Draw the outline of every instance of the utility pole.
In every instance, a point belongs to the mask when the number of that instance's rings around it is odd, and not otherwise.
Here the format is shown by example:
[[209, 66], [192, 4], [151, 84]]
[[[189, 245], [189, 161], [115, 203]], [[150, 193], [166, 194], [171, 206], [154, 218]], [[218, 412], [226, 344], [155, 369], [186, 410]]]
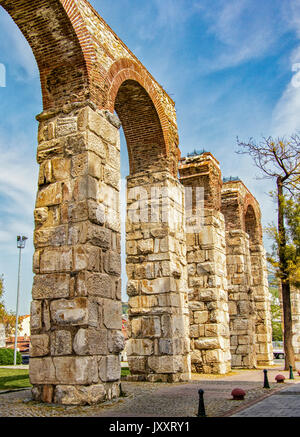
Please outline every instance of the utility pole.
[[23, 236], [18, 236], [17, 239], [17, 248], [19, 249], [19, 253], [18, 274], [17, 295], [16, 312], [16, 316], [15, 333], [14, 354], [14, 365], [16, 365], [17, 351], [17, 347], [18, 327], [18, 322], [19, 302], [20, 281], [21, 257], [21, 252], [25, 247], [27, 237]]

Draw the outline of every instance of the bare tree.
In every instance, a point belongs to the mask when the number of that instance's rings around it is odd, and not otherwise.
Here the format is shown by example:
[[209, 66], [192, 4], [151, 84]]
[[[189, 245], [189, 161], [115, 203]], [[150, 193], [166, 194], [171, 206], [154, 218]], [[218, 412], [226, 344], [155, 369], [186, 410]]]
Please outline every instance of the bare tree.
[[251, 155], [255, 164], [263, 173], [263, 178], [273, 179], [276, 184], [276, 198], [278, 207], [277, 212], [278, 256], [279, 261], [278, 266], [278, 276], [281, 283], [283, 307], [284, 340], [285, 362], [285, 370], [288, 370], [290, 365], [295, 369], [295, 358], [292, 343], [292, 318], [290, 292], [290, 282], [287, 252], [287, 240], [284, 216], [284, 205], [286, 192], [293, 196], [295, 192], [299, 192], [300, 188], [300, 138], [297, 134], [287, 140], [283, 138], [279, 138], [275, 140], [271, 137], [265, 138], [257, 145], [251, 138], [247, 144], [237, 139], [239, 149], [237, 153]]

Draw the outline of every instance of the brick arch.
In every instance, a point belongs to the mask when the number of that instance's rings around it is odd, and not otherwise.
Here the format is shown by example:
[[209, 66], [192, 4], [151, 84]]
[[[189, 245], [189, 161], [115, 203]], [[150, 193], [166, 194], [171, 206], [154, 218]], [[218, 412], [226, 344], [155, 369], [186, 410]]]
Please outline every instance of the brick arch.
[[[156, 136], [157, 144], [156, 156], [148, 161], [148, 165], [160, 163], [169, 166], [169, 148], [170, 123], [166, 115], [152, 80], [146, 70], [135, 62], [129, 59], [120, 59], [112, 65], [107, 75], [105, 82], [105, 87], [108, 91], [107, 92], [106, 108], [111, 112], [117, 112], [121, 120], [127, 142], [131, 174], [146, 168], [136, 161], [141, 161], [142, 157], [137, 158], [136, 154], [137, 150], [133, 143], [142, 138], [142, 144], [147, 146], [145, 151], [147, 156], [150, 152], [147, 148], [151, 147], [151, 142]], [[134, 109], [130, 110], [127, 104], [127, 113], [125, 110], [125, 99], [119, 96], [126, 93], [125, 88], [127, 89], [128, 102], [135, 92], [143, 96], [144, 103], [143, 107], [136, 102], [135, 109], [140, 109], [141, 114], [145, 109], [147, 103], [148, 109], [147, 119], [140, 116], [139, 124], [134, 118]], [[135, 126], [136, 138], [132, 135], [133, 125]], [[126, 118], [126, 113], [131, 115]], [[122, 105], [119, 100], [123, 100]], [[152, 155], [156, 154], [152, 150]], [[133, 91], [131, 94], [129, 88]], [[143, 127], [139, 129], [142, 123]], [[151, 117], [148, 116], [151, 112]], [[152, 132], [149, 138], [150, 131]]]
[[40, 74], [44, 110], [60, 107], [68, 103], [86, 100], [91, 97], [89, 71], [93, 61], [93, 54], [90, 48], [90, 38], [74, 0], [41, 0], [37, 1], [27, 0], [0, 0], [0, 5], [6, 10], [23, 34], [30, 46], [36, 59]]
[[250, 238], [250, 243], [260, 243], [262, 240], [262, 232], [260, 218], [260, 212], [256, 203], [254, 199], [251, 195], [247, 194], [244, 199], [243, 218], [243, 224], [245, 232], [247, 232]]

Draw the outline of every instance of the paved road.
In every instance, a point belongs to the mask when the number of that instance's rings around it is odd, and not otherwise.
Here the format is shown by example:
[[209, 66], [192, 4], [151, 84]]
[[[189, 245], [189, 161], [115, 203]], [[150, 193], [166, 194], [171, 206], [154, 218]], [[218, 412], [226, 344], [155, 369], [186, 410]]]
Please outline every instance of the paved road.
[[[278, 416], [281, 411], [278, 406], [283, 410], [292, 409], [293, 415], [300, 417], [300, 410], [299, 405], [300, 397], [295, 393], [300, 391], [300, 376], [295, 374], [295, 380], [288, 380], [289, 372], [283, 370], [282, 365], [276, 365], [268, 369], [269, 380], [271, 389], [263, 389], [263, 368], [255, 370], [235, 370], [229, 374], [220, 376], [212, 375], [193, 375], [193, 382], [181, 384], [145, 383], [122, 382], [122, 387], [127, 396], [116, 401], [105, 403], [101, 405], [76, 407], [44, 404], [32, 401], [30, 390], [6, 393], [0, 391], [0, 417], [120, 417], [196, 417], [199, 397], [198, 392], [200, 388], [204, 390], [204, 396], [206, 412], [209, 417], [216, 417], [234, 415], [234, 417], [247, 417], [262, 415], [252, 411], [253, 407], [240, 411], [241, 407], [254, 402], [275, 391], [274, 395], [262, 402], [277, 402], [276, 406], [272, 405], [265, 409], [267, 417]], [[231, 390], [237, 387], [243, 388], [246, 392], [246, 397], [244, 401], [232, 401]], [[286, 381], [283, 387], [287, 394], [279, 394], [278, 389], [283, 385], [275, 383], [275, 377], [278, 373], [285, 374]], [[261, 402], [259, 402], [258, 410], [260, 414], [262, 410]], [[287, 408], [284, 404], [291, 398]]]
[[300, 382], [298, 382], [294, 385], [291, 385], [284, 389], [268, 397], [252, 406], [245, 409], [231, 416], [232, 417], [300, 417]]

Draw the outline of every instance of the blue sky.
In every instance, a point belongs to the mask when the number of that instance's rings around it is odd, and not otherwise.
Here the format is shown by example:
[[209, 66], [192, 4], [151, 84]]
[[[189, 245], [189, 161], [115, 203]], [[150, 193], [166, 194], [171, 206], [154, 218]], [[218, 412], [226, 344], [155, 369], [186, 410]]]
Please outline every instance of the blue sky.
[[[292, 0], [165, 0], [91, 0], [93, 6], [134, 53], [176, 102], [180, 143], [182, 156], [193, 150], [203, 148], [213, 153], [220, 162], [223, 176], [239, 176], [249, 188], [261, 204], [264, 227], [275, 219], [275, 207], [267, 193], [273, 188], [269, 181], [256, 180], [258, 172], [249, 159], [235, 154], [237, 136], [244, 140], [253, 137], [258, 140], [263, 136], [290, 135], [300, 129], [300, 0]], [[0, 273], [5, 274], [5, 302], [8, 309], [15, 310], [16, 297], [18, 253], [16, 247], [16, 236], [23, 233], [29, 237], [27, 248], [23, 251], [20, 314], [28, 314], [31, 298], [33, 242], [33, 212], [36, 192], [38, 167], [35, 160], [37, 141], [37, 123], [34, 118], [42, 109], [39, 75], [31, 50], [21, 33], [4, 10], [0, 6], [0, 64], [4, 65], [6, 72], [6, 87], [0, 87]], [[122, 144], [122, 176], [126, 176], [128, 172], [126, 145], [123, 139]]]

